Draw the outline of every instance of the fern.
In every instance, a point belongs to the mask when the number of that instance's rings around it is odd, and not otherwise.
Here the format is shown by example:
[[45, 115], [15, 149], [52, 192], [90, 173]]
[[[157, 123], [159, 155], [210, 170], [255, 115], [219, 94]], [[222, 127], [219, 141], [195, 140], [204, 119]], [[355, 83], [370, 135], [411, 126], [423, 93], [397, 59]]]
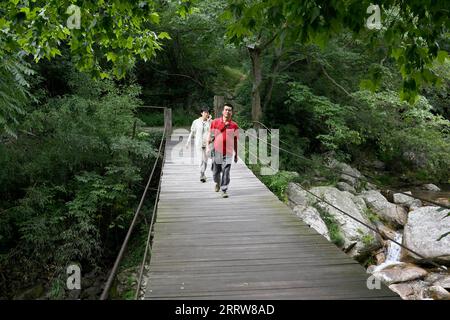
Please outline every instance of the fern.
[[[64, 276], [67, 264], [78, 263], [86, 270], [101, 267], [105, 257], [116, 254], [137, 205], [137, 196], [141, 194], [143, 177], [148, 176], [162, 135], [154, 133], [131, 139], [135, 119], [134, 110], [140, 103], [137, 98], [138, 88], [119, 87], [112, 82], [95, 82], [78, 74], [69, 74], [76, 86], [76, 94], [53, 98], [35, 109], [21, 115], [19, 106], [14, 98], [11, 86], [0, 92], [0, 98], [9, 108], [2, 107], [0, 114], [0, 126], [7, 122], [13, 134], [15, 121], [20, 122], [18, 128], [33, 134], [21, 136], [13, 143], [0, 144], [0, 168], [7, 168], [0, 171], [0, 276], [11, 281], [0, 281], [0, 296], [14, 287], [25, 287], [31, 282], [44, 278], [53, 283]], [[1, 70], [23, 91], [27, 88], [19, 85], [10, 64]], [[17, 72], [23, 72], [25, 80], [28, 71], [19, 67], [14, 67]], [[1, 78], [0, 83], [7, 84], [7, 79]]]
[[26, 78], [26, 77], [34, 74], [34, 71], [31, 69], [29, 64], [19, 57], [13, 57], [0, 50], [0, 135], [2, 132], [12, 137], [17, 138], [17, 135], [14, 128], [19, 123], [18, 116], [23, 115], [25, 112], [23, 107], [32, 97], [28, 90], [30, 86]]

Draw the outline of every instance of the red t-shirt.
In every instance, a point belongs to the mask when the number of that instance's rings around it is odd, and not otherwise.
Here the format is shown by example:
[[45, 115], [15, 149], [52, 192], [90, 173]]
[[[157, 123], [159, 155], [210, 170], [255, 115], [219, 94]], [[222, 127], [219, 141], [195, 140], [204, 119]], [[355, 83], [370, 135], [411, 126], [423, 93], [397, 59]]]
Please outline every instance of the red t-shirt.
[[211, 129], [211, 134], [215, 137], [214, 144], [214, 149], [225, 154], [233, 156], [234, 146], [234, 137], [238, 138], [238, 125], [234, 122], [230, 120], [225, 130], [225, 123], [223, 120], [223, 116], [212, 121], [210, 129]]

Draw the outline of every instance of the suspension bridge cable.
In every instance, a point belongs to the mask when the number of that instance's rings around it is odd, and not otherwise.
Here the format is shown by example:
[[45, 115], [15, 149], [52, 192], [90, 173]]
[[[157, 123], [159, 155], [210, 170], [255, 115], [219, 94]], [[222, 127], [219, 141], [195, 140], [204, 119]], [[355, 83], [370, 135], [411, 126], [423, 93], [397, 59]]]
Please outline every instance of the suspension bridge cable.
[[[389, 237], [385, 235], [383, 236], [380, 231], [357, 218], [354, 217], [350, 214], [332, 204], [324, 199], [321, 198], [305, 188], [299, 183], [296, 183], [299, 187], [309, 194], [310, 194], [316, 198], [320, 201], [332, 207], [347, 216], [368, 228], [381, 236], [386, 239], [389, 240], [403, 248], [409, 251], [420, 258], [424, 261], [427, 262], [441, 270], [447, 271], [447, 267], [439, 265], [433, 261], [410, 248]], [[280, 174], [289, 179], [289, 177], [280, 172]], [[249, 149], [248, 152], [255, 156]], [[244, 161], [245, 163], [245, 158]]]
[[159, 148], [158, 153], [153, 166], [152, 171], [150, 175], [145, 189], [142, 196], [139, 204], [132, 221], [128, 230], [127, 234], [119, 252], [118, 256], [117, 256], [113, 267], [105, 285], [105, 287], [101, 295], [100, 300], [105, 300], [108, 298], [109, 292], [121, 261], [129, 240], [137, 220], [139, 214], [147, 193], [151, 181], [156, 168], [156, 166], [162, 150], [163, 142], [164, 142], [167, 128], [167, 125], [165, 125]]
[[[137, 300], [140, 292], [142, 279], [144, 271], [148, 251], [150, 250], [150, 254], [152, 249], [150, 245], [151, 240], [151, 236], [153, 225], [155, 220], [157, 205], [158, 204], [161, 187], [162, 177], [162, 172], [161, 172], [158, 186], [156, 195], [153, 209], [152, 216], [149, 228], [147, 240], [143, 258], [140, 269], [138, 282], [135, 294], [135, 300]], [[162, 163], [164, 165], [166, 154], [166, 152], [164, 152]], [[167, 139], [166, 141], [166, 147], [167, 145]]]
[[[324, 199], [321, 198], [305, 188], [300, 184], [298, 184], [301, 189], [302, 189], [309, 194], [313, 195], [316, 198], [320, 201], [332, 207], [347, 216], [354, 220], [363, 225], [367, 228], [382, 236], [381, 232], [375, 228], [369, 225], [341, 209], [332, 204]], [[420, 258], [424, 261], [429, 263], [438, 268], [444, 271], [448, 270], [447, 269], [446, 267], [439, 265], [433, 261], [414, 250], [393, 239], [388, 236], [384, 235], [384, 238], [391, 241], [401, 247], [409, 251]]]
[[[422, 197], [409, 194], [402, 191], [397, 190], [393, 188], [388, 188], [396, 193], [399, 193], [406, 196], [419, 200], [430, 203], [441, 208], [450, 209], [450, 205], [439, 203], [430, 199], [426, 199]], [[305, 160], [311, 163], [314, 161], [306, 157], [272, 144], [273, 143], [268, 143], [268, 141], [247, 133], [247, 135], [254, 137], [284, 152], [297, 157], [301, 159]], [[370, 181], [364, 176], [359, 177], [342, 171], [340, 173], [345, 175], [365, 182], [370, 183], [378, 187], [380, 187], [377, 184]], [[270, 129], [260, 122], [253, 121], [260, 124], [264, 126], [271, 133]], [[332, 169], [324, 165], [322, 166], [330, 170]], [[287, 146], [288, 144], [283, 141]], [[280, 138], [280, 143], [282, 140]]]

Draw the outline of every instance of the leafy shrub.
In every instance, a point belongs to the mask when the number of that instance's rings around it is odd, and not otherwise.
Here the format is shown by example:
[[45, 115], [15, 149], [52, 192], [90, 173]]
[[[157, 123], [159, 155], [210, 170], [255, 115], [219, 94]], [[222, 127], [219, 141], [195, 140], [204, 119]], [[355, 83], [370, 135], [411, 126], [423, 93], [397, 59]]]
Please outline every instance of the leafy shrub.
[[142, 190], [142, 178], [148, 175], [150, 165], [155, 161], [156, 153], [155, 148], [161, 137], [160, 133], [141, 135], [137, 134], [138, 138], [132, 139], [135, 108], [141, 103], [137, 98], [140, 89], [134, 86], [120, 87], [109, 81], [94, 82], [79, 74], [74, 74], [70, 82], [73, 90], [80, 93], [51, 99], [46, 103], [28, 112], [19, 128], [21, 133], [15, 143], [0, 144], [0, 165], [7, 170], [0, 171], [0, 184], [2, 192], [0, 199], [0, 277], [11, 280], [7, 282], [1, 281], [0, 296], [9, 298], [14, 290], [34, 283], [38, 278], [59, 281], [69, 263], [78, 262], [85, 271], [100, 267], [111, 253], [115, 254], [132, 219], [137, 196]]
[[324, 150], [337, 150], [345, 147], [349, 145], [357, 145], [361, 143], [361, 138], [359, 133], [351, 128], [347, 123], [350, 114], [355, 111], [353, 107], [336, 104], [332, 102], [326, 97], [314, 95], [308, 87], [297, 82], [289, 82], [288, 99], [285, 103], [289, 111], [295, 118], [307, 121], [306, 126], [313, 130], [314, 134], [312, 138], [317, 139], [321, 143]]
[[450, 122], [441, 116], [432, 113], [432, 107], [424, 97], [420, 97], [414, 105], [410, 105], [405, 102], [401, 102], [397, 93], [388, 91], [374, 94], [366, 91], [354, 93], [355, 98], [359, 101], [359, 112], [355, 114], [354, 126], [366, 143], [375, 146], [380, 158], [386, 162], [390, 169], [406, 174], [412, 179], [431, 180], [447, 182], [449, 176], [450, 159], [447, 157], [450, 152]]
[[2, 40], [0, 39], [0, 134], [5, 133], [12, 137], [17, 137], [15, 130], [18, 123], [18, 118], [25, 113], [24, 107], [27, 103], [30, 96], [29, 89], [30, 85], [27, 78], [35, 73], [31, 68], [29, 64], [19, 57], [14, 57], [7, 53], [1, 50], [2, 44]]

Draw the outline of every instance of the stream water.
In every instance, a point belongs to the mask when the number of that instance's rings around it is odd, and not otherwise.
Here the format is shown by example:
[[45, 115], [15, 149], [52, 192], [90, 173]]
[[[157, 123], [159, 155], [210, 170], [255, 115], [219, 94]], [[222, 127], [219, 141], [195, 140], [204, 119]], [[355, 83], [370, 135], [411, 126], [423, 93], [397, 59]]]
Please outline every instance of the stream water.
[[429, 199], [445, 205], [450, 205], [450, 189], [444, 189], [440, 191], [431, 191], [423, 190], [416, 188], [413, 188], [409, 189], [403, 189], [406, 191], [411, 191], [413, 196], [416, 196], [425, 199]]
[[[389, 241], [389, 242], [386, 255], [386, 262], [395, 262], [400, 261], [401, 247], [397, 244], [391, 241]], [[396, 233], [394, 240], [399, 243], [402, 243], [402, 239], [403, 237], [401, 233]]]

